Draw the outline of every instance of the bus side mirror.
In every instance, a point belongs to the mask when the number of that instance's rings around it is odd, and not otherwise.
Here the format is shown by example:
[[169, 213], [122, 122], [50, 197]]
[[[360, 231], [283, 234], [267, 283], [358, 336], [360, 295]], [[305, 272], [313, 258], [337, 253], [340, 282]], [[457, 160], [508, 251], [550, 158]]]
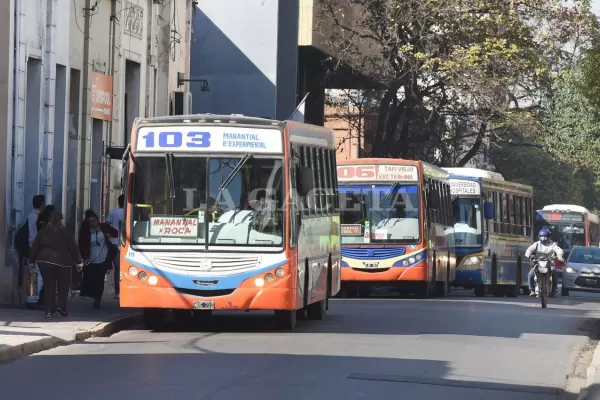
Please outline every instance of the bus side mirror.
[[311, 168], [303, 166], [298, 168], [298, 179], [297, 188], [300, 196], [304, 197], [308, 195], [312, 191], [314, 187], [312, 172]]
[[485, 219], [489, 220], [493, 220], [495, 218], [494, 207], [493, 203], [486, 201], [484, 204], [484, 213]]

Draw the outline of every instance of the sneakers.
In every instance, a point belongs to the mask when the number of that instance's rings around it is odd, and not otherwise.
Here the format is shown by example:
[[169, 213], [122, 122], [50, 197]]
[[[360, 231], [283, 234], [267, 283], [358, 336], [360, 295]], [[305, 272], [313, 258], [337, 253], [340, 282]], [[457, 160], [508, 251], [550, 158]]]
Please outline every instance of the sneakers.
[[532, 297], [536, 297], [536, 295], [535, 291], [530, 291], [530, 292], [529, 296]]
[[45, 315], [48, 318], [52, 317], [54, 314], [55, 313], [48, 310], [46, 310]]
[[66, 309], [58, 307], [56, 311], [62, 316], [65, 317], [69, 316], [68, 315], [68, 313]]

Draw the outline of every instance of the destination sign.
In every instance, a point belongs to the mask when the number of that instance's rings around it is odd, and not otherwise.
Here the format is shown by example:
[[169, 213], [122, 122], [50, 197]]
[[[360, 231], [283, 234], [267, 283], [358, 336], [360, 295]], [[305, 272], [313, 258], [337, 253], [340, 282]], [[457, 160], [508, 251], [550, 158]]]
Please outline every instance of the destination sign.
[[481, 187], [480, 183], [475, 181], [470, 180], [454, 179], [449, 180], [450, 186], [451, 195], [459, 196], [462, 195], [472, 195], [477, 196], [481, 195]]
[[584, 222], [584, 214], [575, 213], [553, 212], [541, 211], [543, 212], [537, 212], [537, 219], [540, 220], [552, 221], [573, 222]]
[[150, 217], [150, 236], [169, 237], [179, 237], [183, 238], [188, 237], [198, 237], [198, 218], [176, 217]]
[[342, 224], [341, 227], [341, 232], [342, 236], [362, 236], [362, 225], [360, 224]]
[[191, 126], [151, 127], [141, 127], [137, 134], [136, 150], [147, 152], [227, 152], [273, 154], [281, 154], [283, 150], [282, 133], [277, 129], [244, 128], [224, 126]]
[[417, 166], [391, 165], [344, 165], [337, 167], [338, 180], [342, 182], [355, 181], [378, 181], [401, 182], [418, 182], [419, 178]]

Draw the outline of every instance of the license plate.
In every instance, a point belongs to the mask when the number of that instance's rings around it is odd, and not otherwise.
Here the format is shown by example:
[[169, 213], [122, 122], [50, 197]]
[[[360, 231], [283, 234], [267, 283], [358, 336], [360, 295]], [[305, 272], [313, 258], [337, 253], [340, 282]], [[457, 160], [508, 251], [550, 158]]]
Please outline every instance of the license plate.
[[199, 310], [214, 310], [215, 304], [214, 306], [214, 301], [195, 301], [194, 304], [194, 309]]
[[586, 283], [589, 284], [597, 284], [597, 280], [595, 279], [586, 279]]

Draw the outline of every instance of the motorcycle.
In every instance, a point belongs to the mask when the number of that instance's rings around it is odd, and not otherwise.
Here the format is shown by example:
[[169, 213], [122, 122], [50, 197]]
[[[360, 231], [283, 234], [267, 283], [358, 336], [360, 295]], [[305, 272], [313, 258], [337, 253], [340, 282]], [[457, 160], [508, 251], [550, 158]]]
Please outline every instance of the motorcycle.
[[542, 255], [538, 257], [532, 257], [534, 264], [534, 277], [536, 294], [540, 297], [542, 308], [547, 308], [547, 299], [552, 290], [553, 282], [552, 273], [552, 269], [554, 262], [554, 258], [551, 258], [546, 255]]

